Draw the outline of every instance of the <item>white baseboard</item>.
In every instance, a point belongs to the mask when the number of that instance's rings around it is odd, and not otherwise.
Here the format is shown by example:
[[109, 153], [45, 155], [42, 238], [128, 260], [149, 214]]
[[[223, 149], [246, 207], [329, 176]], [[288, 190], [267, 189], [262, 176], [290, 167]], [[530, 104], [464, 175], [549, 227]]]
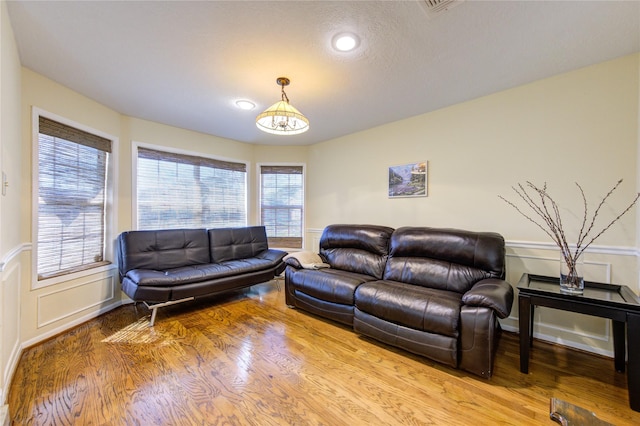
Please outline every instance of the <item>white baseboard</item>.
[[10, 418], [9, 414], [8, 405], [2, 405], [4, 406], [0, 406], [0, 425], [5, 426], [9, 426], [10, 424]]
[[[611, 358], [615, 357], [613, 351], [603, 350], [605, 349], [587, 345], [577, 342], [541, 333], [534, 332], [533, 338], [549, 343], [580, 350], [584, 352], [592, 353]], [[519, 328], [501, 323], [502, 330], [519, 334]]]

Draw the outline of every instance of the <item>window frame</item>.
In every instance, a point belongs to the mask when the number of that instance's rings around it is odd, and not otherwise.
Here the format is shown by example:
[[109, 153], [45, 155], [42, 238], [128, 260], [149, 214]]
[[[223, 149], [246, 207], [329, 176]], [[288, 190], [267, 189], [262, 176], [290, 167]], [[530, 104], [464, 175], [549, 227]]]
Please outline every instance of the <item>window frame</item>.
[[138, 152], [139, 148], [158, 151], [162, 151], [175, 154], [182, 155], [200, 157], [218, 161], [238, 163], [244, 164], [246, 169], [245, 182], [245, 198], [244, 203], [245, 213], [245, 222], [244, 226], [247, 226], [250, 216], [249, 205], [249, 199], [250, 189], [248, 184], [250, 180], [250, 163], [246, 161], [225, 157], [209, 155], [205, 153], [180, 149], [162, 145], [152, 144], [136, 141], [132, 141], [131, 148], [131, 159], [132, 163], [131, 186], [132, 190], [131, 195], [131, 205], [132, 229], [137, 230], [139, 225], [138, 204], [137, 193], [138, 195], [138, 185], [137, 181], [138, 173]]
[[306, 182], [307, 178], [306, 171], [306, 163], [288, 162], [262, 162], [256, 164], [256, 169], [257, 215], [257, 221], [259, 225], [263, 225], [262, 222], [262, 174], [261, 169], [263, 166], [270, 167], [302, 167], [302, 209], [301, 232], [301, 247], [299, 248], [274, 246], [270, 248], [286, 249], [289, 251], [301, 251], [305, 249], [306, 235], [306, 207], [307, 203], [306, 196]]
[[[31, 157], [32, 165], [32, 201], [31, 212], [32, 222], [31, 226], [32, 238], [31, 286], [32, 290], [42, 288], [111, 270], [117, 267], [115, 259], [115, 240], [117, 233], [117, 204], [118, 172], [117, 161], [119, 149], [119, 138], [110, 134], [47, 111], [34, 106], [32, 110], [32, 153]], [[41, 279], [38, 279], [38, 228], [39, 218], [38, 214], [39, 198], [39, 121], [40, 117], [46, 118], [94, 135], [111, 140], [111, 151], [107, 162], [105, 194], [103, 261], [91, 266], [84, 267]]]

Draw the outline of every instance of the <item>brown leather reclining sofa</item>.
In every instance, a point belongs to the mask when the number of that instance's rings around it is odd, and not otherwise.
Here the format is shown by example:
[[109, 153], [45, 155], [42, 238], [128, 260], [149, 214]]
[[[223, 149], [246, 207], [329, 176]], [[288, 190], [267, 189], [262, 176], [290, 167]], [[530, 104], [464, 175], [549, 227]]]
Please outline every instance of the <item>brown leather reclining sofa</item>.
[[264, 225], [235, 228], [131, 231], [121, 233], [117, 240], [119, 274], [123, 292], [136, 302], [144, 302], [152, 311], [150, 325], [154, 324], [157, 308], [190, 300], [196, 297], [215, 294], [246, 287], [271, 280], [277, 275], [281, 274], [285, 267], [283, 260], [286, 252], [269, 248]]
[[322, 233], [319, 256], [330, 268], [306, 269], [295, 257], [286, 258], [285, 284], [287, 304], [353, 327], [358, 333], [431, 359], [487, 378], [491, 376], [500, 328], [498, 318], [509, 317], [514, 295], [512, 286], [505, 281], [505, 245], [503, 237], [495, 233], [421, 227], [405, 227], [397, 229], [372, 225], [329, 225]]

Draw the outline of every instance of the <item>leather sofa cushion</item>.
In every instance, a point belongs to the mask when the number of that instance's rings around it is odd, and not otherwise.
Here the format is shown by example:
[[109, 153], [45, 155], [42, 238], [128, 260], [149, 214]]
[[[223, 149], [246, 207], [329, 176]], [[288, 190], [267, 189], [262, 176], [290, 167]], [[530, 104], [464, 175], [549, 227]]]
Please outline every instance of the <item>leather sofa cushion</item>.
[[435, 333], [428, 333], [381, 319], [363, 312], [355, 307], [353, 325], [356, 332], [393, 346], [399, 347], [414, 353], [424, 356], [455, 368], [458, 368], [458, 338]]
[[398, 281], [420, 286], [442, 290], [453, 291], [462, 294], [472, 287], [475, 283], [486, 278], [490, 275], [484, 271], [449, 262], [431, 259], [415, 258], [399, 258], [395, 257], [389, 259], [385, 272], [384, 278], [388, 280]]
[[355, 305], [354, 294], [358, 286], [364, 282], [375, 280], [371, 276], [333, 269], [329, 269], [311, 270], [303, 269], [290, 272], [289, 277], [290, 284], [296, 292], [300, 292], [321, 300], [328, 302], [349, 305]]
[[132, 231], [124, 232], [118, 237], [119, 251], [119, 268], [121, 276], [125, 276], [127, 271], [135, 269], [163, 270], [177, 268], [190, 265], [205, 264], [209, 263], [209, 242], [206, 229], [181, 229], [183, 230]]
[[264, 226], [250, 226], [252, 227], [208, 229], [210, 252], [210, 263], [220, 263], [224, 261], [251, 258], [268, 249], [268, 243], [266, 234], [266, 230]]
[[500, 278], [504, 276], [504, 264], [505, 250], [503, 237], [495, 233], [482, 233], [450, 229], [404, 227], [396, 230], [391, 237], [389, 258], [384, 273], [384, 279], [408, 283], [426, 287], [463, 293], [467, 291], [478, 281], [488, 278]]
[[446, 291], [385, 280], [364, 283], [357, 288], [355, 295], [355, 304], [358, 310], [389, 322], [426, 332], [453, 337], [457, 337], [459, 332], [459, 321], [461, 305], [461, 295], [455, 292]]
[[388, 227], [373, 225], [351, 225], [340, 224], [326, 226], [320, 240], [320, 256], [333, 268], [371, 276], [377, 279], [381, 279], [384, 271], [389, 247], [389, 242], [393, 229]]
[[264, 259], [253, 258], [249, 259], [233, 260], [220, 263], [195, 265], [177, 268], [161, 270], [137, 269], [128, 271], [126, 277], [133, 281], [139, 286], [173, 286], [211, 280], [253, 272], [267, 269], [276, 266], [272, 260]]

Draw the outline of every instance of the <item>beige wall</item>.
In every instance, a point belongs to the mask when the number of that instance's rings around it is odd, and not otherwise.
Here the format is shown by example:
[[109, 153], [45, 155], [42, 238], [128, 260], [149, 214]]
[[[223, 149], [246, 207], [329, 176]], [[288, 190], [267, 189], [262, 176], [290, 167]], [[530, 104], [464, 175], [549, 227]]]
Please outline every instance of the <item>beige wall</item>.
[[[332, 223], [374, 223], [396, 227], [408, 225], [460, 228], [481, 231], [496, 231], [504, 235], [508, 245], [507, 271], [510, 282], [516, 285], [523, 272], [558, 275], [559, 253], [547, 235], [498, 198], [499, 194], [516, 201], [510, 186], [529, 181], [539, 184], [548, 183], [550, 191], [563, 208], [567, 233], [577, 232], [582, 205], [574, 181], [582, 185], [589, 200], [597, 204], [619, 178], [624, 183], [601, 212], [601, 228], [631, 201], [637, 191], [639, 68], [640, 55], [636, 54], [564, 74], [422, 115], [315, 145], [309, 148], [308, 161], [307, 248], [316, 249], [322, 227]], [[587, 279], [627, 284], [639, 295], [637, 256], [637, 218], [633, 211], [602, 236], [585, 256]], [[612, 349], [608, 322], [575, 314], [560, 314], [556, 311], [540, 309], [537, 317], [536, 336], [609, 355]], [[428, 197], [389, 199], [387, 195], [388, 166], [428, 160]], [[502, 324], [507, 328], [516, 331], [518, 314], [515, 308], [512, 316]]]
[[[497, 196], [501, 194], [513, 199], [510, 186], [529, 180], [541, 184], [546, 181], [553, 194], [569, 208], [579, 207], [573, 182], [582, 183], [589, 197], [603, 196], [620, 177], [625, 181], [615, 200], [615, 206], [622, 206], [636, 194], [636, 156], [638, 108], [638, 54], [526, 85], [437, 111], [311, 146], [309, 153], [309, 226], [316, 229], [335, 222], [369, 222], [395, 226], [408, 225], [451, 226], [482, 230], [493, 230], [503, 233], [507, 239], [545, 241], [538, 229], [519, 217]], [[392, 199], [387, 198], [387, 171], [389, 166], [428, 160], [428, 198]], [[635, 247], [635, 218], [631, 214], [603, 236], [599, 243]]]
[[0, 254], [4, 254], [22, 242], [20, 235], [20, 228], [15, 225], [21, 221], [20, 211], [12, 206], [19, 204], [19, 197], [21, 190], [21, 184], [20, 180], [21, 166], [20, 161], [12, 161], [13, 158], [19, 158], [21, 150], [20, 135], [20, 106], [21, 102], [20, 79], [21, 68], [18, 54], [10, 22], [7, 15], [6, 5], [3, 1], [2, 6], [2, 83], [1, 88], [2, 92], [1, 103], [1, 141], [2, 151], [0, 155], [2, 162], [2, 171], [6, 174], [9, 185], [5, 195], [1, 199], [3, 209], [0, 214], [2, 220], [0, 230], [2, 237], [0, 244]]
[[[633, 55], [526, 85], [437, 111], [312, 146], [255, 146], [125, 116], [20, 66], [5, 8], [2, 2], [2, 106], [0, 117], [2, 144], [2, 165], [16, 184], [0, 202], [0, 255], [11, 269], [2, 272], [2, 339], [0, 347], [4, 385], [18, 356], [12, 347], [30, 345], [116, 306], [122, 302], [114, 269], [77, 277], [45, 288], [33, 289], [31, 273], [32, 160], [31, 143], [31, 110], [34, 106], [118, 138], [116, 157], [118, 178], [116, 207], [117, 231], [132, 229], [132, 141], [205, 154], [249, 163], [249, 223], [257, 223], [257, 163], [302, 163], [307, 165], [306, 246], [314, 250], [323, 227], [336, 222], [373, 223], [392, 226], [413, 225], [441, 226], [502, 232], [508, 243], [508, 278], [514, 285], [523, 271], [552, 274], [557, 272], [557, 252], [546, 236], [498, 199], [498, 194], [510, 196], [510, 186], [526, 180], [546, 181], [571, 213], [578, 207], [571, 182], [580, 181], [590, 198], [603, 195], [618, 178], [626, 180], [613, 203], [616, 209], [637, 192], [639, 55]], [[596, 250], [587, 254], [588, 278], [628, 284], [639, 294], [638, 282], [636, 217], [629, 215], [600, 239]], [[602, 353], [611, 354], [611, 341], [608, 322], [569, 314], [563, 315], [540, 309], [536, 335]], [[391, 199], [387, 197], [387, 167], [422, 160], [429, 161], [429, 197]], [[516, 312], [503, 323], [508, 329], [516, 327]], [[14, 87], [21, 87], [21, 95], [15, 92]]]
[[21, 96], [20, 90], [21, 68], [19, 58], [5, 2], [0, 3], [0, 39], [1, 45], [0, 72], [0, 169], [6, 174], [9, 184], [5, 195], [0, 195], [0, 406], [4, 403], [12, 372], [16, 364], [20, 347], [19, 315], [20, 309], [20, 287], [22, 279], [21, 261], [23, 240], [20, 233], [20, 226], [24, 213], [20, 207], [20, 195], [22, 190], [21, 177], [21, 145], [20, 112]]

